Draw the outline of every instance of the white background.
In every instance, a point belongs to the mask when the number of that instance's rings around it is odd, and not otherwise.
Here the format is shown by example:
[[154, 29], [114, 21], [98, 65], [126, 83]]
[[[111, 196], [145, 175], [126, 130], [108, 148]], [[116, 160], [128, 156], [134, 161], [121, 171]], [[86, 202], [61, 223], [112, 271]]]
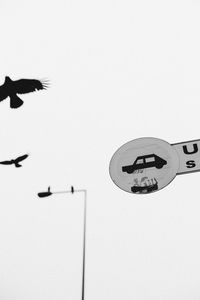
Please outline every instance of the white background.
[[7, 300], [75, 300], [81, 298], [81, 277], [83, 206], [83, 194], [59, 195], [41, 199], [36, 194], [51, 185], [53, 191], [67, 189], [72, 185], [77, 189], [84, 188], [88, 189], [88, 204], [86, 258], [86, 300], [133, 300], [200, 300], [200, 220], [199, 173], [179, 176], [167, 187], [159, 192], [144, 196], [132, 195], [117, 188], [110, 179], [108, 170], [110, 158], [121, 145], [135, 138], [146, 136], [160, 138], [172, 143], [200, 138], [199, 120], [200, 82], [200, 4], [198, 0], [140, 1], [135, 0], [116, 1], [112, 0], [94, 1], [89, 0], [25, 1], [2, 1], [0, 5], [1, 38], [0, 43], [0, 80], [2, 85], [7, 74], [14, 80], [21, 78], [49, 78], [51, 85], [49, 90], [23, 95], [24, 105], [16, 110], [10, 110], [8, 99], [0, 103], [0, 137], [1, 143], [0, 160], [9, 159], [28, 152], [30, 156], [19, 169], [9, 166], [0, 167], [0, 300]]

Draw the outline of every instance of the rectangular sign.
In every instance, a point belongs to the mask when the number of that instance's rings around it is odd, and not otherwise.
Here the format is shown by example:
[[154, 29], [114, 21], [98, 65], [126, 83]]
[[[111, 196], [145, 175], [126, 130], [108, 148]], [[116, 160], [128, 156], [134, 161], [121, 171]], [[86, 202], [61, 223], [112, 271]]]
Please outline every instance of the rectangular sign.
[[179, 143], [171, 144], [176, 151], [179, 156], [180, 165], [177, 174], [182, 174], [200, 171], [200, 140], [191, 140], [193, 141], [188, 141]]

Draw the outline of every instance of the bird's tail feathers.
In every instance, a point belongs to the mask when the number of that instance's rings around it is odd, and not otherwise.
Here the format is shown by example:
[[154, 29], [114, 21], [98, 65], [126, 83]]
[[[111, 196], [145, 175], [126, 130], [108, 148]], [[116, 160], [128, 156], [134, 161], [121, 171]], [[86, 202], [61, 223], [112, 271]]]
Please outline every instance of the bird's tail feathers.
[[15, 109], [20, 107], [23, 103], [23, 102], [17, 95], [14, 95], [10, 96], [10, 107]]
[[18, 167], [22, 167], [22, 165], [21, 165], [16, 161], [14, 161], [15, 167], [20, 168]]

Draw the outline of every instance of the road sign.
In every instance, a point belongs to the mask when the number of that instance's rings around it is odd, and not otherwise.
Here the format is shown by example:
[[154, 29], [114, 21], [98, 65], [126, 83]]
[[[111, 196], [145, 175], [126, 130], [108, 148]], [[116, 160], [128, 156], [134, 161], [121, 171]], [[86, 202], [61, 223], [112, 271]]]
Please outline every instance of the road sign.
[[111, 159], [109, 170], [111, 178], [116, 185], [123, 190], [131, 193], [142, 194], [148, 194], [159, 190], [165, 187], [174, 179], [176, 175], [200, 171], [200, 140], [194, 140], [180, 143], [170, 144], [160, 139], [146, 137], [133, 140], [123, 145], [116, 151]]
[[172, 146], [176, 151], [178, 153], [179, 159], [179, 168], [177, 174], [183, 174], [200, 171], [200, 140], [194, 140], [190, 141], [172, 144]]
[[168, 185], [175, 177], [179, 168], [179, 158], [175, 149], [168, 143], [160, 139], [154, 138], [149, 138], [145, 137], [130, 141], [118, 149], [114, 154], [110, 162], [110, 167], [109, 169], [111, 178], [115, 184], [123, 190], [132, 193], [141, 194], [145, 194], [157, 191]]

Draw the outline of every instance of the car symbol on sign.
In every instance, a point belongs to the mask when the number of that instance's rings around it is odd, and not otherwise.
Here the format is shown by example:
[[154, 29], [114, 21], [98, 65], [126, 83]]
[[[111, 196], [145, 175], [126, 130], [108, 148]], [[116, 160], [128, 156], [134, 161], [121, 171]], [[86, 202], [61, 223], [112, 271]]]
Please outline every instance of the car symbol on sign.
[[149, 154], [151, 155], [139, 156], [138, 156], [132, 165], [124, 166], [122, 167], [122, 171], [127, 173], [130, 174], [137, 170], [142, 169], [153, 167], [155, 167], [159, 169], [163, 167], [163, 166], [167, 164], [167, 161], [160, 157], [155, 154]]

